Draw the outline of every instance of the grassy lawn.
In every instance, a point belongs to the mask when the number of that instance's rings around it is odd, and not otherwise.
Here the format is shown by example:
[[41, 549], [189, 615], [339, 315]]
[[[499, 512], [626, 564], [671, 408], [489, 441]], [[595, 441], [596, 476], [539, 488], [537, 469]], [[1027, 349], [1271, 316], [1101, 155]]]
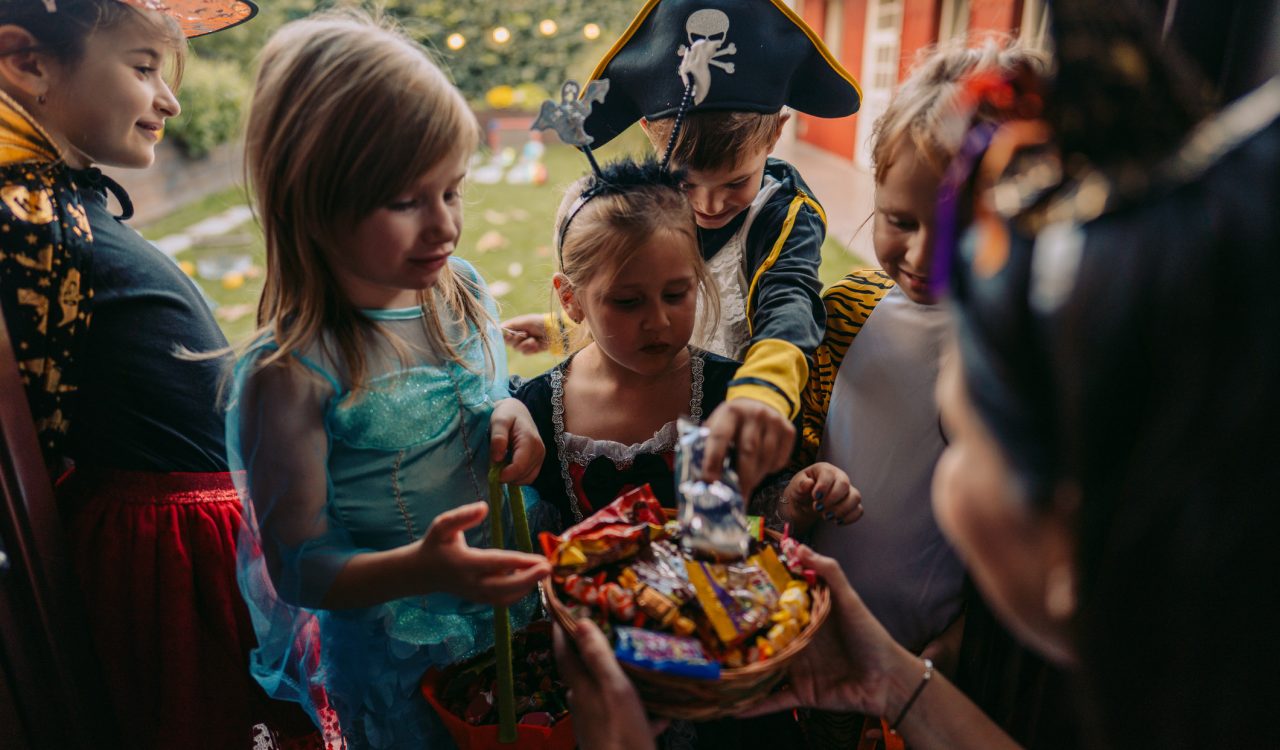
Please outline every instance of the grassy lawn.
[[[465, 200], [465, 227], [458, 254], [475, 264], [492, 288], [503, 316], [548, 311], [552, 303], [550, 280], [555, 266], [552, 235], [553, 217], [566, 187], [589, 168], [582, 154], [561, 145], [548, 146], [544, 159], [549, 177], [545, 185], [468, 184]], [[221, 237], [211, 238], [175, 256], [217, 305], [216, 316], [232, 343], [243, 340], [253, 329], [256, 302], [262, 286], [263, 242], [255, 224], [251, 222]], [[235, 189], [209, 196], [143, 228], [143, 234], [154, 241], [172, 234], [205, 218], [245, 202], [243, 190]], [[831, 283], [857, 264], [840, 243], [829, 237], [824, 247], [821, 275], [824, 285]], [[511, 372], [527, 376], [536, 375], [554, 363], [548, 355], [529, 357], [510, 355]], [[597, 152], [601, 161], [628, 152], [637, 153], [648, 145], [630, 133]], [[224, 276], [227, 267], [239, 271]]]

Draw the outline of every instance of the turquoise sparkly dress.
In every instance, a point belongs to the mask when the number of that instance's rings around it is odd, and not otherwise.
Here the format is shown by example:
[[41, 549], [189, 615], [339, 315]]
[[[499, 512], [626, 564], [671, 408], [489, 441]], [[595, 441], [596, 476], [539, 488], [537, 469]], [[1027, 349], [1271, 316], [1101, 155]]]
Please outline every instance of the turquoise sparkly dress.
[[[456, 323], [453, 339], [464, 359], [465, 367], [430, 352], [421, 308], [364, 311], [404, 345], [380, 341], [368, 349], [368, 388], [355, 395], [345, 387], [344, 368], [322, 342], [296, 358], [302, 367], [260, 369], [253, 365], [275, 345], [264, 339], [236, 364], [227, 426], [229, 459], [245, 502], [247, 523], [238, 548], [239, 584], [251, 611], [259, 645], [250, 663], [254, 676], [273, 698], [300, 702], [330, 736], [336, 719], [350, 748], [449, 747], [453, 745], [418, 690], [419, 680], [429, 667], [455, 662], [492, 646], [494, 610], [444, 593], [405, 599], [363, 609], [327, 610], [318, 608], [332, 582], [353, 554], [398, 548], [422, 537], [438, 514], [487, 496], [489, 422], [495, 401], [508, 397], [502, 339], [495, 327], [488, 331], [488, 357], [479, 332]], [[463, 261], [452, 260], [458, 276], [471, 282], [493, 314], [493, 305], [475, 271]], [[471, 547], [491, 547], [487, 521], [465, 533]], [[532, 596], [513, 609], [514, 627], [522, 627], [536, 605]]]

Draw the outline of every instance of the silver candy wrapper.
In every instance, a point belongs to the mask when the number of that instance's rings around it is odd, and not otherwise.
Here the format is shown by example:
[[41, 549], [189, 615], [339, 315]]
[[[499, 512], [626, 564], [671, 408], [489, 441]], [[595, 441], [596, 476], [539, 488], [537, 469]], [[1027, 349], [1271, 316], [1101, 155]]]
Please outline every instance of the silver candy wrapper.
[[676, 477], [679, 500], [678, 518], [681, 532], [680, 539], [683, 548], [698, 557], [723, 561], [742, 560], [748, 556], [750, 539], [745, 501], [740, 491], [736, 472], [732, 469], [727, 458], [721, 478], [713, 482], [706, 482], [703, 477], [702, 468], [708, 429], [681, 419], [678, 425], [679, 435], [676, 451]]

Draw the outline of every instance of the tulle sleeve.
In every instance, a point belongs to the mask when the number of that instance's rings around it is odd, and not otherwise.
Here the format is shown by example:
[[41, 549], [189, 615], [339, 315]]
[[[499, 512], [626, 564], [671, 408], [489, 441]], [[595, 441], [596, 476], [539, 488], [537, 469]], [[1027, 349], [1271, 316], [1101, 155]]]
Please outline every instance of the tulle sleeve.
[[255, 531], [269, 575], [280, 597], [289, 604], [318, 608], [336, 575], [357, 551], [345, 530], [332, 522], [327, 513], [329, 437], [324, 424], [325, 405], [336, 392], [335, 384], [323, 370], [294, 361], [291, 366], [277, 365], [241, 374], [228, 426], [229, 459], [233, 471], [242, 472], [242, 495], [252, 508]]
[[358, 552], [347, 532], [327, 515], [329, 480], [326, 468], [330, 445], [325, 425], [326, 406], [337, 392], [337, 383], [322, 370], [297, 358], [290, 366], [256, 367], [256, 363], [270, 348], [260, 348], [237, 363], [230, 395], [227, 425], [228, 460], [244, 504], [245, 524], [240, 533], [237, 552], [237, 577], [259, 640], [250, 665], [255, 677], [273, 698], [300, 702], [313, 716], [323, 715], [325, 694], [317, 668], [322, 661], [318, 621], [309, 608], [318, 607], [339, 571]]

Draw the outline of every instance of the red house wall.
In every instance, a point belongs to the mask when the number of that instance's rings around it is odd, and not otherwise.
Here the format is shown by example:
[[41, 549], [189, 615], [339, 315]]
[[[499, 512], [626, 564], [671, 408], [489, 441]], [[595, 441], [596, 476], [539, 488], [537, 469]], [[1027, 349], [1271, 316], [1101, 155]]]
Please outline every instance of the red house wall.
[[[904, 0], [900, 50], [900, 65], [899, 80], [909, 72], [919, 49], [938, 42], [939, 18], [942, 0]], [[810, 117], [800, 113], [797, 133], [799, 138], [844, 159], [853, 160], [859, 123], [857, 116], [832, 120]], [[1021, 22], [1023, 0], [970, 0], [968, 27], [971, 35], [985, 31], [1016, 34]], [[842, 48], [839, 59], [860, 84], [868, 0], [844, 0], [844, 20], [842, 32]], [[827, 0], [802, 0], [797, 10], [809, 26], [821, 35], [825, 29]]]
[[941, 0], [904, 0], [903, 11], [903, 22], [900, 40], [900, 58], [899, 81], [906, 77], [917, 57], [917, 51], [934, 43], [938, 40], [940, 6]]
[[[816, 118], [798, 112], [797, 136], [802, 140], [848, 160], [854, 157], [857, 128], [856, 115], [839, 119]], [[844, 13], [841, 49], [837, 58], [861, 85], [860, 67], [862, 62], [866, 16], [866, 0], [844, 0], [843, 9]], [[810, 27], [821, 35], [826, 27], [827, 0], [804, 0], [799, 13]]]
[[969, 28], [971, 32], [980, 32], [984, 30], [992, 30], [1002, 32], [1016, 32], [1021, 22], [1022, 0], [970, 0]]

